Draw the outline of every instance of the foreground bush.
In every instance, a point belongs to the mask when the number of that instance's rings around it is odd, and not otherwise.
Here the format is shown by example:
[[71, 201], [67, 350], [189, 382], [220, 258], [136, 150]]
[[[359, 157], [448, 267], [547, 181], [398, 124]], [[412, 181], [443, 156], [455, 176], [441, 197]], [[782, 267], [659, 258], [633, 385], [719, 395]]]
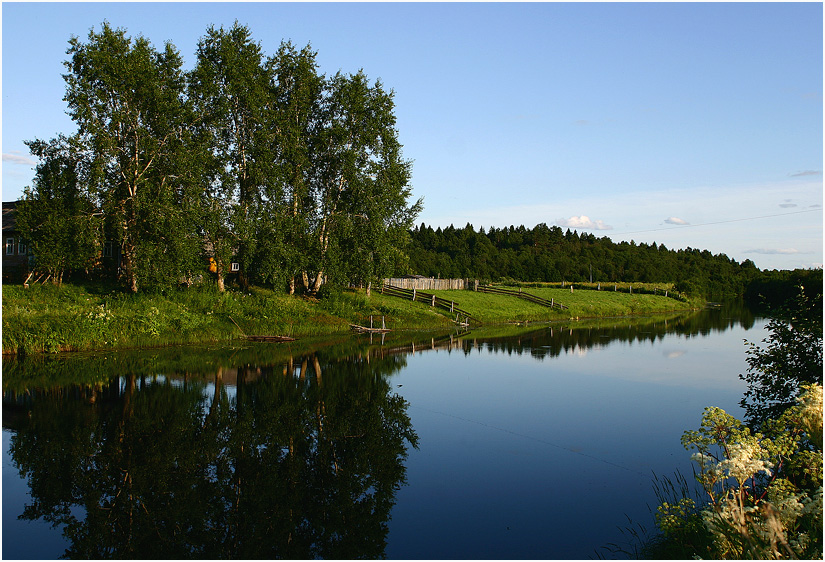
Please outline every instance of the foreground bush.
[[706, 408], [699, 431], [685, 431], [682, 442], [686, 449], [696, 451], [692, 458], [700, 465], [696, 478], [707, 498], [705, 505], [701, 506], [686, 496], [673, 503], [664, 502], [657, 508], [656, 523], [667, 539], [694, 549], [693, 555], [705, 558], [732, 559], [822, 559], [822, 540], [823, 518], [822, 487], [822, 385], [805, 385], [796, 404], [777, 418], [765, 422], [763, 432], [753, 432], [740, 421], [718, 408]]

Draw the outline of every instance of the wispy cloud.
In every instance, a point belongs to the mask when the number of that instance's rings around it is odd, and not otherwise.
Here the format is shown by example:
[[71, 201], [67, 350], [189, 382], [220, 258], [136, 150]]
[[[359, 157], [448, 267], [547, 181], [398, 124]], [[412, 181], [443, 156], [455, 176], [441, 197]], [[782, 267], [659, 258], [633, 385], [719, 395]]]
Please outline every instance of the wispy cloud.
[[764, 248], [759, 248], [755, 249], [745, 250], [744, 253], [749, 254], [779, 255], [789, 255], [802, 253], [800, 251], [793, 248], [782, 249]]
[[687, 225], [691, 224], [687, 221], [683, 219], [676, 217], [670, 217], [666, 219], [663, 221], [667, 224], [680, 225]]
[[612, 226], [606, 224], [600, 220], [591, 220], [588, 216], [582, 215], [580, 216], [573, 216], [568, 219], [561, 218], [556, 220], [555, 224], [562, 227], [577, 228], [592, 230], [613, 230]]
[[822, 170], [806, 170], [798, 172], [791, 174], [789, 173], [790, 177], [794, 177], [817, 176], [822, 176]]
[[11, 152], [9, 153], [3, 153], [2, 158], [3, 162], [7, 162], [11, 164], [15, 164], [32, 166], [37, 165], [35, 161], [29, 157], [24, 155], [17, 152]]

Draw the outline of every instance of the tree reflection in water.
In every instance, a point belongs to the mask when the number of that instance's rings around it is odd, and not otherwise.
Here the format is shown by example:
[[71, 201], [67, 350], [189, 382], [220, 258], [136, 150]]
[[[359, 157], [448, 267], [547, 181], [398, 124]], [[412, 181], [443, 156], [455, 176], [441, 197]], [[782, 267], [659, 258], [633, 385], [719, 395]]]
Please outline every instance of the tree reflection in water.
[[10, 450], [14, 465], [29, 482], [32, 501], [20, 518], [65, 525], [64, 533], [70, 542], [66, 558], [380, 558], [385, 551], [389, 517], [397, 491], [405, 482], [408, 445], [418, 446], [404, 399], [393, 393], [387, 377], [404, 366], [403, 356], [326, 361], [315, 353], [267, 367], [216, 368], [210, 377], [187, 374], [149, 377], [126, 373], [103, 384], [64, 386], [47, 390], [16, 392], [6, 389], [4, 407], [12, 410], [14, 430]]

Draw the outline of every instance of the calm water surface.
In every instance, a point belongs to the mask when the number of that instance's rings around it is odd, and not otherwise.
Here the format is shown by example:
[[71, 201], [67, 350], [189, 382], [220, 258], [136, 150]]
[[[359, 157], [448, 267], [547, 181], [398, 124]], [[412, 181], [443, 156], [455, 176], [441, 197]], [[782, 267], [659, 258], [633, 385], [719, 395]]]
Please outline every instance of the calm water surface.
[[714, 309], [681, 317], [605, 320], [591, 324], [499, 328], [462, 334], [392, 334], [384, 340], [363, 336], [323, 342], [172, 350], [3, 363], [3, 557], [251, 558], [532, 559], [577, 559], [611, 555], [601, 547], [626, 540], [620, 530], [630, 520], [652, 527], [653, 475], [691, 474], [689, 456], [679, 443], [683, 430], [698, 428], [704, 406], [718, 406], [737, 416], [744, 386], [737, 376], [746, 370], [744, 339], [760, 342], [766, 322], [742, 311]]

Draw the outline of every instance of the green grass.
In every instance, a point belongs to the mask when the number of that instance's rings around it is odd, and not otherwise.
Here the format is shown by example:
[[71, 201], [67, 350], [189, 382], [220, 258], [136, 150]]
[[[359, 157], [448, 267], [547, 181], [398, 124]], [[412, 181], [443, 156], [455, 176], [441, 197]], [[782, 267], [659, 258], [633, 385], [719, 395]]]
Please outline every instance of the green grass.
[[688, 310], [696, 306], [661, 295], [639, 294], [630, 294], [605, 290], [601, 291], [552, 288], [526, 288], [524, 292], [565, 305], [567, 309], [550, 308], [508, 295], [501, 295], [468, 291], [434, 291], [439, 297], [457, 302], [460, 307], [468, 312], [476, 319], [483, 323], [525, 322], [548, 321], [576, 318], [587, 318]]
[[[370, 315], [378, 326], [383, 316], [387, 327], [394, 330], [434, 329], [453, 326], [449, 312], [375, 292], [368, 298], [363, 291], [325, 291], [318, 299], [293, 296], [264, 289], [219, 293], [212, 285], [157, 293], [128, 294], [111, 286], [101, 284], [75, 285], [36, 285], [26, 289], [18, 285], [3, 285], [3, 354], [137, 348], [192, 343], [226, 342], [247, 335], [282, 335], [300, 338], [349, 332], [349, 324], [369, 325]], [[688, 304], [661, 296], [578, 290], [542, 287], [526, 289], [530, 293], [565, 304], [569, 310], [551, 309], [510, 296], [461, 291], [436, 291], [439, 296], [454, 301], [484, 325], [520, 322], [539, 322], [683, 310], [690, 308]]]

